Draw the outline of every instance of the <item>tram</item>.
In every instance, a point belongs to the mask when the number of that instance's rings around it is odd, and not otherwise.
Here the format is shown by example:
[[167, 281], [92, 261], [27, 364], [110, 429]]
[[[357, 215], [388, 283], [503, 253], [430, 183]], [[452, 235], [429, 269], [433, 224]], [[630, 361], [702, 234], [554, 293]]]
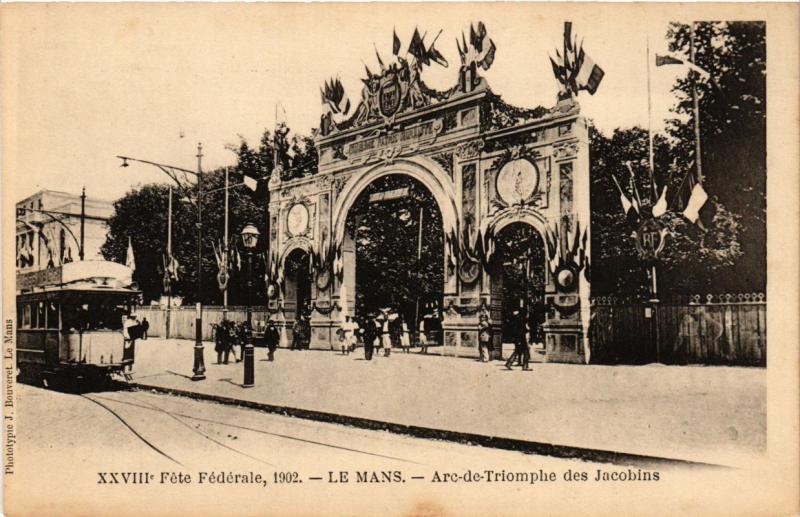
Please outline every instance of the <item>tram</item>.
[[131, 269], [122, 264], [101, 260], [90, 260], [69, 263], [39, 271], [18, 274], [16, 303], [17, 315], [17, 332], [16, 349], [18, 370], [21, 378], [41, 376], [46, 385], [55, 378], [105, 379], [133, 365], [135, 340], [125, 338], [136, 333], [131, 332], [132, 315], [140, 297], [140, 291], [132, 288]]

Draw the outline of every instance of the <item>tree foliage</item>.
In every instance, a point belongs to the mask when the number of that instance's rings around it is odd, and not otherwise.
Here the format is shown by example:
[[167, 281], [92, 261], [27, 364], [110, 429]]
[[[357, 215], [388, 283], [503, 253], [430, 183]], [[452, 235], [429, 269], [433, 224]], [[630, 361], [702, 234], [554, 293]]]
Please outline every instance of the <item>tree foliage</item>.
[[[129, 236], [133, 247], [136, 264], [134, 279], [142, 290], [145, 302], [158, 299], [163, 293], [164, 257], [166, 253], [169, 185], [149, 184], [132, 189], [114, 203], [115, 212], [108, 222], [109, 231], [102, 252], [106, 259], [121, 262], [125, 260]], [[214, 254], [214, 246], [220, 247], [224, 234], [224, 190], [216, 190], [224, 186], [224, 168], [204, 174], [204, 190], [210, 192], [204, 195], [203, 212], [202, 280], [202, 302], [208, 304], [220, 304], [223, 298], [216, 279], [218, 269]], [[197, 212], [194, 203], [181, 200], [185, 197], [176, 188], [173, 192], [173, 211], [172, 224], [173, 254], [180, 264], [179, 280], [173, 287], [173, 293], [182, 296], [188, 304], [197, 300]], [[246, 223], [253, 222], [262, 234], [266, 234], [265, 205], [256, 203], [248, 190], [239, 187], [230, 189], [229, 229], [231, 243], [237, 244], [239, 233]], [[244, 267], [239, 271], [234, 271], [229, 288], [229, 304], [246, 304], [246, 281]], [[254, 261], [256, 273], [263, 275], [263, 263], [258, 258]], [[262, 237], [257, 253], [263, 253], [265, 243]], [[260, 298], [263, 302], [263, 289], [254, 289]], [[240, 256], [244, 261], [245, 255], [239, 243]], [[195, 190], [188, 195], [195, 200]]]
[[[348, 214], [347, 231], [354, 238], [356, 246], [357, 308], [362, 314], [387, 305], [397, 305], [408, 320], [413, 319], [417, 297], [422, 305], [441, 296], [444, 280], [443, 259], [444, 247], [442, 219], [434, 198], [424, 186], [407, 176], [393, 175], [378, 179], [364, 190]], [[377, 192], [385, 192], [406, 187], [409, 195], [390, 201], [370, 202], [370, 195]], [[422, 236], [421, 261], [417, 258], [420, 211], [422, 209]]]
[[[679, 77], [673, 89], [676, 100], [673, 110], [676, 116], [668, 122], [666, 134], [654, 137], [655, 184], [660, 189], [667, 185], [669, 210], [660, 220], [668, 230], [667, 242], [659, 263], [659, 286], [662, 292], [678, 293], [764, 291], [766, 278], [766, 233], [765, 36], [763, 23], [703, 23], [695, 23], [695, 62], [710, 74], [711, 81], [697, 80], [696, 87], [699, 100], [704, 187], [709, 195], [704, 231], [681, 216], [690, 192], [695, 171], [695, 141], [691, 77]], [[648, 211], [657, 196], [649, 173], [647, 132], [640, 128], [618, 129], [608, 138], [592, 128], [590, 132], [593, 263], [593, 292], [598, 294], [645, 293], [649, 284], [647, 268], [637, 256], [631, 235], [634, 228], [626, 221], [612, 174], [628, 189], [632, 180]], [[689, 26], [673, 24], [667, 33], [672, 53], [689, 60]], [[633, 180], [626, 164], [629, 160], [634, 173]]]
[[[741, 258], [716, 272], [716, 282], [730, 291], [764, 291], [766, 287], [766, 57], [765, 24], [761, 22], [700, 22], [694, 24], [694, 51], [696, 64], [708, 72], [712, 80], [697, 79], [695, 84], [700, 112], [700, 138], [705, 189], [736, 216], [740, 228]], [[676, 116], [668, 125], [668, 134], [676, 143], [675, 157], [680, 166], [693, 167], [695, 154], [693, 126], [692, 76], [679, 78], [673, 89], [677, 99], [673, 110]], [[689, 25], [673, 24], [667, 34], [671, 51], [688, 59], [690, 55], [690, 29]]]

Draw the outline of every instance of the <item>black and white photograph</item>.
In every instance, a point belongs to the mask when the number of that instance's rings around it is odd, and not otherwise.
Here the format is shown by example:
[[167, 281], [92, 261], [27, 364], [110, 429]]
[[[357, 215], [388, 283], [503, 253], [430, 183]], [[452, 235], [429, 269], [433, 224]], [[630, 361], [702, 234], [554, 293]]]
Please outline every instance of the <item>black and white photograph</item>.
[[0, 6], [3, 229], [3, 512], [8, 515], [403, 515], [795, 515], [798, 509], [798, 4], [594, 4], [453, 2], [444, 4], [24, 3]]

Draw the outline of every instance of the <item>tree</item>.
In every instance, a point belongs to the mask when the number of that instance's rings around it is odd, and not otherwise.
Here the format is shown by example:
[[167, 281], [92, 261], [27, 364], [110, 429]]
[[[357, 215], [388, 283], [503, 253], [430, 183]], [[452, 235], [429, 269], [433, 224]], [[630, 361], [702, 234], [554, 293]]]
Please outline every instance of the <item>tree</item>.
[[[708, 72], [712, 80], [696, 80], [700, 117], [700, 138], [705, 189], [732, 212], [740, 227], [741, 258], [717, 271], [715, 283], [728, 292], [764, 291], [766, 287], [766, 57], [765, 26], [764, 22], [700, 22], [694, 24], [695, 63]], [[676, 158], [681, 168], [694, 167], [694, 114], [692, 98], [692, 76], [678, 79], [673, 89], [676, 96], [675, 118], [669, 122], [668, 134], [676, 143]], [[673, 24], [667, 34], [671, 51], [688, 59], [690, 54], [690, 29], [689, 25]]]
[[[592, 248], [592, 291], [596, 294], [645, 294], [649, 291], [648, 267], [637, 254], [632, 235], [636, 228], [625, 215], [620, 200], [620, 194], [612, 177], [616, 177], [629, 196], [635, 196], [633, 186], [642, 204], [642, 213], [650, 212], [658, 191], [666, 185], [668, 194], [677, 192], [685, 172], [676, 163], [674, 156], [679, 151], [664, 138], [660, 136], [654, 140], [655, 190], [649, 173], [647, 131], [640, 128], [617, 129], [609, 139], [590, 125]], [[711, 198], [714, 215], [707, 228], [703, 231], [680, 215], [684, 201], [674, 195], [667, 197], [669, 211], [658, 220], [667, 228], [666, 245], [659, 261], [659, 288], [661, 292], [675, 294], [690, 294], [717, 290], [715, 272], [732, 265], [741, 254], [738, 238], [739, 228], [738, 218], [717, 201]], [[625, 162], [631, 162], [630, 170]]]
[[[429, 301], [440, 301], [444, 278], [443, 265], [443, 231], [441, 215], [433, 197], [423, 185], [408, 177], [399, 175], [390, 175], [375, 181], [363, 191], [348, 213], [347, 231], [356, 241], [356, 281], [358, 285], [356, 302], [358, 314], [362, 314], [390, 304], [398, 306], [408, 320], [413, 318], [417, 297], [422, 305]], [[407, 187], [408, 195], [390, 201], [370, 202], [370, 196], [377, 192], [385, 192]], [[417, 257], [420, 208], [423, 212], [421, 261]]]
[[[129, 236], [133, 247], [137, 266], [134, 279], [142, 290], [145, 302], [158, 299], [164, 293], [163, 280], [167, 238], [168, 186], [163, 184], [149, 184], [132, 189], [114, 203], [115, 212], [109, 220], [107, 237], [101, 251], [106, 259], [120, 262], [124, 261]], [[220, 246], [224, 233], [224, 200], [224, 168], [204, 174], [204, 190], [211, 192], [204, 196], [203, 210], [202, 287], [202, 303], [219, 305], [223, 299], [216, 280], [218, 269], [214, 255], [214, 246]], [[180, 264], [179, 280], [172, 290], [190, 303], [196, 301], [197, 257], [196, 209], [192, 203], [182, 201], [183, 195], [177, 188], [173, 190], [173, 254]], [[229, 229], [232, 241], [236, 242], [241, 228], [248, 222], [254, 223], [262, 234], [266, 235], [266, 206], [255, 202], [249, 190], [239, 187], [230, 189]], [[243, 272], [234, 271], [229, 287], [229, 303], [234, 304], [246, 304], [246, 278]], [[254, 260], [255, 273], [263, 279], [263, 261]], [[263, 289], [254, 289], [255, 301], [263, 304]], [[261, 238], [257, 253], [263, 254], [266, 247], [266, 238]]]

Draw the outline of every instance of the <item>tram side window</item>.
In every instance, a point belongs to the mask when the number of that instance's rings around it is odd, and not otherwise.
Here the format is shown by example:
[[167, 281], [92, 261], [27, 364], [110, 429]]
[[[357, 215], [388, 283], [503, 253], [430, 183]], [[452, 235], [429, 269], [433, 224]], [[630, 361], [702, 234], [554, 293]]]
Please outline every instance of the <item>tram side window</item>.
[[29, 324], [28, 328], [37, 328], [37, 314], [36, 305], [35, 301], [30, 303], [26, 304], [29, 316]]
[[81, 330], [85, 331], [102, 330], [121, 330], [123, 317], [127, 312], [125, 306], [113, 303], [113, 300], [92, 300], [87, 303], [79, 303], [62, 306], [62, 325], [65, 330]]
[[37, 323], [35, 328], [43, 329], [46, 328], [46, 304], [43, 300], [36, 303], [36, 310], [37, 314], [36, 323]]
[[59, 329], [58, 304], [55, 302], [49, 301], [51, 302], [46, 302], [47, 308], [47, 329]]

